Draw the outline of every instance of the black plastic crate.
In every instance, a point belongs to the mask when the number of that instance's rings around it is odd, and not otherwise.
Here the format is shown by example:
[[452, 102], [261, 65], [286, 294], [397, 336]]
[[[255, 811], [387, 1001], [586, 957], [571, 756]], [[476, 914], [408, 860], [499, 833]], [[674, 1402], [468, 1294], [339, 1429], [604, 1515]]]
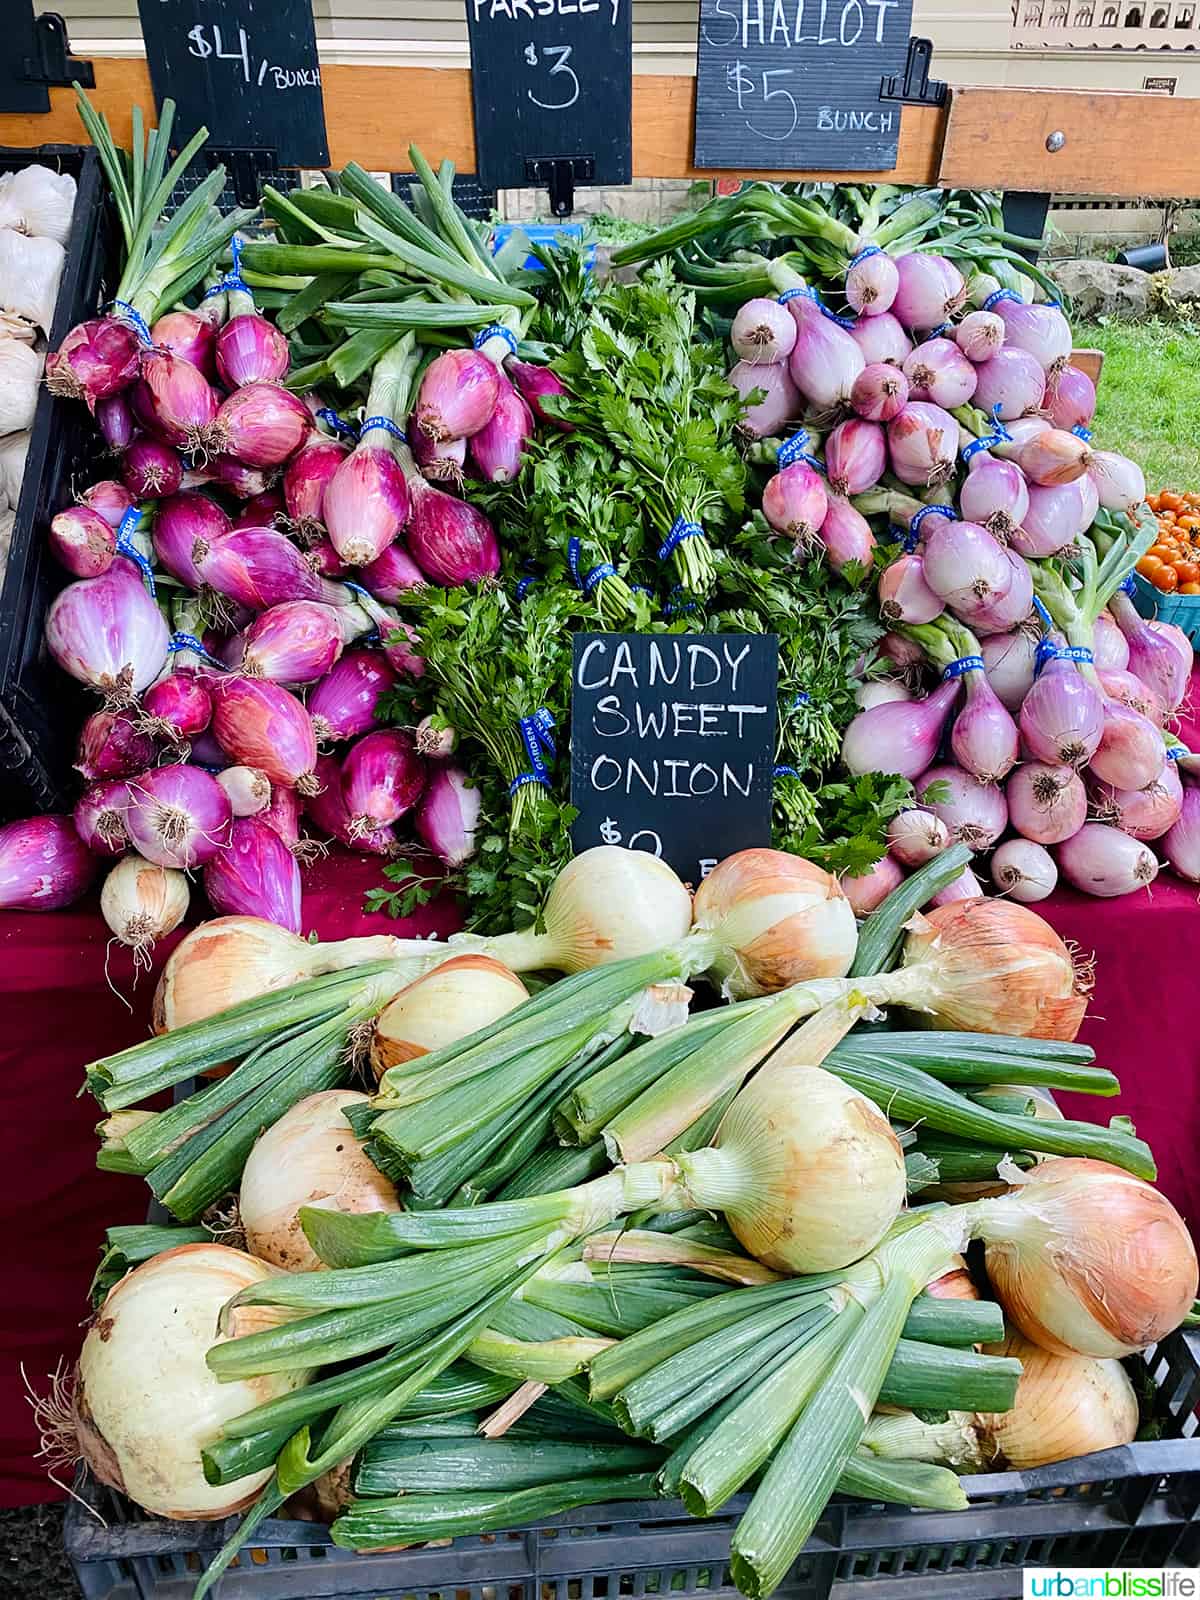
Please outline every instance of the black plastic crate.
[[[48, 656], [41, 636], [50, 599], [69, 580], [47, 549], [46, 532], [50, 518], [95, 476], [102, 454], [102, 438], [83, 403], [55, 399], [43, 385], [37, 406], [7, 564], [0, 589], [0, 821], [32, 811], [62, 808], [73, 795], [71, 766], [77, 729], [90, 708], [83, 691]], [[12, 171], [36, 162], [76, 177], [77, 193], [64, 270], [47, 348], [54, 349], [69, 329], [95, 312], [114, 287], [111, 269], [116, 260], [113, 219], [98, 158], [91, 146], [48, 145], [27, 149], [0, 148], [0, 172]]]
[[[1166, 1437], [1040, 1469], [963, 1478], [971, 1508], [951, 1514], [842, 1501], [832, 1503], [779, 1593], [784, 1600], [1006, 1600], [1020, 1596], [1025, 1566], [1200, 1565], [1200, 1332], [1180, 1332], [1140, 1359], [1156, 1386], [1156, 1414]], [[618, 1600], [657, 1595], [666, 1600], [732, 1600], [736, 1594], [728, 1568], [729, 1536], [748, 1497], [742, 1496], [717, 1518], [693, 1520], [676, 1501], [603, 1506], [502, 1533], [457, 1539], [450, 1544], [366, 1556], [334, 1548], [321, 1524], [266, 1521], [216, 1590], [218, 1600]], [[107, 1525], [74, 1500], [65, 1513], [66, 1547], [87, 1600], [187, 1600], [204, 1565], [237, 1523], [173, 1523], [148, 1518], [82, 1474], [76, 1489]]]

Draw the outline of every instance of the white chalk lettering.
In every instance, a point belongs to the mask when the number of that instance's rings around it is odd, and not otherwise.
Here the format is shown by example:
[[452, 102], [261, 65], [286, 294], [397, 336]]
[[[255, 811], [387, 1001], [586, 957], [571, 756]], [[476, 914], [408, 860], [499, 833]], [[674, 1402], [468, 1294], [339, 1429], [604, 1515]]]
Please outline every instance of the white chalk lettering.
[[[622, 774], [621, 764], [610, 756], [602, 755], [595, 758], [591, 767], [590, 779], [592, 788], [599, 792], [614, 788], [621, 782]], [[602, 769], [606, 774], [609, 769], [615, 769], [615, 775], [604, 782], [599, 781]]]
[[602, 640], [592, 640], [585, 647], [579, 661], [576, 676], [576, 681], [579, 687], [585, 689], [593, 689], [603, 687], [609, 684], [610, 680], [606, 675], [594, 680], [589, 680], [585, 675], [592, 654], [597, 653], [602, 659], [607, 651], [607, 647]]
[[748, 798], [751, 792], [753, 773], [752, 764], [747, 763], [745, 770], [745, 784], [740, 783], [729, 763], [722, 762], [722, 773], [723, 793], [727, 796], [733, 789]]
[[[621, 708], [620, 698], [616, 695], [605, 695], [597, 701], [593, 715], [593, 728], [599, 737], [618, 738], [627, 735], [631, 727], [630, 719]], [[607, 731], [599, 725], [598, 719], [603, 716], [612, 719], [617, 725]]]
[[617, 646], [609, 679], [610, 686], [616, 687], [616, 681], [619, 676], [629, 677], [632, 687], [636, 690], [639, 684], [637, 669], [633, 661], [631, 647], [624, 639]]
[[751, 646], [749, 642], [745, 643], [736, 656], [731, 655], [729, 643], [723, 641], [722, 648], [725, 659], [731, 673], [730, 691], [736, 694], [738, 690], [738, 671], [750, 652]]
[[884, 34], [884, 28], [888, 12], [898, 4], [898, 0], [867, 0], [867, 4], [875, 8], [876, 12], [875, 29], [875, 42], [878, 44], [883, 42]]
[[[718, 787], [720, 780], [716, 771], [706, 763], [698, 763], [692, 768], [691, 779], [691, 794], [704, 796], [711, 793]], [[707, 775], [712, 781], [702, 788], [696, 786], [702, 773]]]
[[[660, 677], [667, 685], [674, 685], [678, 677], [681, 666], [681, 655], [678, 642], [672, 640], [669, 645], [664, 647], [657, 641], [652, 641], [649, 648], [649, 686], [653, 687]], [[668, 673], [663, 654], [663, 648], [669, 648], [673, 654], [673, 671]]]
[[698, 731], [696, 721], [697, 706], [684, 703], [675, 703], [672, 707], [672, 733], [677, 737]]
[[660, 703], [657, 714], [651, 709], [643, 706], [639, 703], [635, 704], [635, 713], [637, 721], [637, 733], [640, 738], [646, 738], [648, 734], [658, 741], [665, 737], [668, 713], [666, 701]]
[[816, 124], [818, 131], [890, 133], [894, 126], [894, 113], [890, 111], [847, 111], [821, 105], [817, 111]]
[[[700, 688], [711, 687], [721, 680], [721, 662], [715, 651], [707, 646], [694, 643], [688, 643], [690, 687], [694, 690]], [[701, 656], [706, 658], [713, 671], [713, 676], [704, 678], [698, 676]]]
[[705, 42], [717, 48], [725, 48], [739, 38], [740, 28], [739, 12], [735, 9], [725, 9], [726, 5], [734, 6], [736, 0], [714, 0], [713, 11], [714, 17], [725, 20], [731, 25], [729, 33], [723, 38], [714, 37], [707, 23], [702, 29]]
[[742, 0], [742, 37], [743, 49], [748, 47], [752, 31], [756, 34], [758, 44], [765, 43], [764, 29], [763, 0]]
[[732, 716], [736, 716], [738, 725], [738, 738], [745, 737], [745, 716], [765, 716], [768, 711], [766, 705], [729, 705], [724, 709]]

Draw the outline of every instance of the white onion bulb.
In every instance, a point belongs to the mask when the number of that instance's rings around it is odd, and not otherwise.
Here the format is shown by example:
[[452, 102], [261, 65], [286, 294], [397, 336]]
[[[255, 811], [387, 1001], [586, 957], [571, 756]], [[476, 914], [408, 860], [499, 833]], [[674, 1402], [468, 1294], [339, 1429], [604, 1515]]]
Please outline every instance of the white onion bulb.
[[1049, 1353], [1012, 1330], [1001, 1344], [984, 1346], [985, 1354], [1019, 1359], [1023, 1367], [1013, 1408], [1007, 1413], [981, 1415], [978, 1420], [995, 1455], [1012, 1468], [1024, 1470], [1132, 1443], [1139, 1425], [1139, 1408], [1133, 1387], [1120, 1361]]
[[190, 895], [188, 880], [184, 872], [150, 863], [133, 853], [114, 864], [101, 889], [100, 908], [105, 922], [119, 941], [133, 950], [135, 964], [149, 968], [149, 956], [157, 940], [177, 928], [186, 914]]
[[528, 998], [528, 991], [518, 976], [496, 959], [481, 954], [456, 955], [403, 990], [383, 1010], [374, 1022], [370, 1058], [377, 1080], [390, 1067], [444, 1047], [494, 1023]]

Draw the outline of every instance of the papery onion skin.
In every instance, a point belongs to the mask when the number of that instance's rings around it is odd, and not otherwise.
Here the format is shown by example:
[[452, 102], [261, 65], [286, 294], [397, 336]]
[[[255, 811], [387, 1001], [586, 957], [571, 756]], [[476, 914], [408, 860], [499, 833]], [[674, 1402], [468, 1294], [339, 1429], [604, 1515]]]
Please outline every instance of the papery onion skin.
[[795, 344], [796, 326], [790, 314], [777, 300], [758, 297], [745, 302], [735, 314], [729, 336], [731, 346], [740, 361], [756, 365], [779, 364], [785, 362]]
[[233, 456], [243, 467], [268, 468], [281, 465], [297, 450], [313, 427], [312, 416], [301, 399], [274, 383], [252, 382], [236, 390], [223, 401], [211, 426], [211, 448], [216, 452]]
[[990, 869], [992, 881], [999, 891], [1024, 904], [1035, 903], [1047, 897], [1055, 888], [1057, 881], [1057, 868], [1048, 851], [1038, 843], [1023, 838], [1009, 840], [999, 846], [992, 858]]
[[315, 786], [316, 741], [310, 717], [302, 704], [288, 690], [266, 680], [255, 680], [232, 676], [214, 680], [214, 712], [212, 726], [216, 738], [236, 764], [251, 765], [263, 771], [274, 785], [297, 789], [303, 794], [310, 794]]
[[885, 363], [900, 367], [914, 345], [895, 316], [888, 311], [872, 316], [859, 315], [849, 332], [862, 353], [865, 363]]
[[976, 369], [950, 338], [933, 337], [918, 345], [904, 362], [904, 371], [909, 382], [911, 399], [930, 402], [951, 410], [969, 402], [977, 386]]
[[899, 862], [910, 868], [916, 868], [931, 860], [950, 845], [949, 829], [941, 819], [922, 809], [912, 808], [901, 812], [891, 819], [887, 832], [890, 852]]
[[1105, 694], [1112, 700], [1118, 701], [1143, 715], [1160, 728], [1165, 725], [1169, 713], [1155, 691], [1127, 669], [1106, 669], [1098, 669], [1097, 674]]
[[103, 575], [70, 583], [52, 600], [45, 622], [46, 645], [56, 662], [74, 678], [106, 694], [111, 705], [127, 701], [150, 684], [162, 669], [167, 654], [168, 630], [160, 609], [145, 589], [135, 567], [123, 558], [117, 558]]
[[860, 685], [855, 694], [855, 703], [862, 710], [867, 710], [877, 705], [898, 702], [911, 702], [914, 698], [913, 694], [902, 684], [895, 680], [885, 678], [866, 681]]
[[1085, 822], [1087, 813], [1087, 793], [1079, 774], [1069, 766], [1036, 762], [1021, 764], [1009, 778], [1006, 793], [1011, 823], [1024, 838], [1042, 845], [1057, 844], [1073, 836]]
[[395, 1188], [373, 1164], [344, 1117], [345, 1108], [367, 1104], [368, 1096], [352, 1090], [334, 1089], [311, 1094], [294, 1105], [257, 1140], [246, 1160], [239, 1196], [239, 1212], [250, 1254], [290, 1273], [326, 1270], [305, 1236], [298, 1215], [304, 1206], [353, 1214], [403, 1210]]
[[144, 959], [157, 941], [177, 928], [186, 914], [190, 896], [188, 881], [185, 873], [150, 863], [135, 855], [130, 855], [113, 867], [101, 888], [100, 909], [105, 922], [116, 938]]
[[190, 931], [169, 957], [156, 987], [152, 1011], [153, 1033], [161, 1034], [211, 1016], [240, 1002], [296, 983], [326, 968], [315, 947], [273, 923], [250, 917], [232, 916], [211, 919]]
[[721, 982], [722, 994], [735, 999], [774, 991], [808, 979], [842, 977], [849, 971], [858, 944], [854, 913], [838, 881], [817, 865], [787, 853], [764, 848], [744, 850], [726, 858], [698, 885], [692, 914], [696, 930], [711, 934], [719, 948], [708, 970]]
[[898, 279], [897, 291], [890, 309], [903, 326], [911, 330], [929, 330], [947, 321], [962, 305], [966, 297], [966, 284], [960, 271], [947, 258], [930, 253], [914, 252], [895, 257]]
[[1035, 1167], [1017, 1191], [988, 1204], [976, 1233], [985, 1240], [987, 1269], [993, 1290], [1016, 1327], [1038, 1346], [1055, 1354], [1081, 1354], [1100, 1359], [1125, 1357], [1149, 1346], [1179, 1326], [1197, 1294], [1197, 1260], [1187, 1228], [1168, 1199], [1151, 1185], [1110, 1164], [1086, 1158], [1058, 1158]]
[[991, 1451], [1006, 1465], [1021, 1471], [1132, 1444], [1140, 1421], [1136, 1393], [1119, 1361], [1050, 1353], [1013, 1330], [1002, 1343], [983, 1346], [983, 1354], [1018, 1359], [1023, 1366], [1014, 1405], [1009, 1412], [980, 1416]]
[[1051, 429], [1032, 438], [1018, 451], [1015, 459], [1031, 484], [1047, 487], [1066, 485], [1085, 475], [1093, 458], [1093, 453], [1085, 442], [1075, 434], [1057, 429]]
[[341, 775], [342, 793], [351, 821], [351, 832], [369, 834], [377, 828], [395, 823], [415, 805], [425, 786], [426, 770], [409, 736], [397, 730], [382, 729], [365, 735], [351, 747], [342, 763]]
[[1096, 489], [1100, 505], [1110, 510], [1132, 514], [1142, 505], [1146, 498], [1144, 473], [1138, 464], [1117, 452], [1096, 451], [1091, 454], [1088, 474]]
[[126, 826], [135, 849], [145, 858], [161, 866], [187, 870], [208, 862], [228, 845], [232, 813], [228, 797], [213, 777], [196, 766], [173, 765], [152, 769], [128, 780], [131, 802], [126, 818]]
[[1148, 846], [1116, 828], [1101, 823], [1087, 822], [1058, 847], [1057, 860], [1061, 874], [1075, 888], [1101, 898], [1115, 898], [1148, 887], [1157, 875], [1158, 863]]
[[1189, 882], [1200, 883], [1200, 787], [1191, 782], [1183, 785], [1183, 794], [1179, 818], [1163, 837], [1163, 851], [1172, 870]]
[[867, 772], [888, 771], [912, 780], [925, 770], [936, 755], [944, 726], [959, 692], [959, 683], [953, 681], [942, 684], [923, 701], [886, 703], [859, 713], [850, 723], [843, 738], [841, 756], [848, 770], [856, 776]]
[[301, 884], [299, 866], [293, 853], [275, 831], [257, 816], [234, 820], [225, 848], [204, 867], [204, 891], [215, 912], [224, 915], [245, 915], [263, 918], [299, 935], [301, 928]]
[[72, 813], [75, 828], [83, 842], [90, 851], [99, 856], [118, 857], [125, 853], [132, 845], [123, 819], [130, 803], [129, 785], [121, 778], [108, 778], [92, 783], [79, 798]]
[[836, 495], [847, 496], [861, 493], [877, 484], [888, 464], [885, 430], [878, 424], [854, 416], [837, 425], [825, 440], [825, 461], [830, 487]]
[[966, 357], [977, 365], [989, 359], [1004, 343], [1005, 332], [1002, 320], [992, 312], [978, 310], [969, 312], [955, 328], [953, 338]]
[[69, 905], [82, 896], [92, 884], [100, 864], [78, 834], [71, 816], [50, 814], [14, 821], [0, 828], [0, 910], [55, 910]]
[[85, 506], [68, 506], [52, 518], [48, 542], [58, 562], [72, 575], [79, 578], [96, 577], [107, 571], [115, 556], [116, 540], [113, 528], [103, 517]]
[[889, 454], [893, 471], [907, 485], [937, 487], [953, 474], [958, 448], [958, 425], [946, 411], [929, 403], [911, 401], [887, 426]]
[[[976, 852], [987, 849], [999, 839], [1008, 822], [1008, 810], [1003, 791], [996, 781], [982, 781], [970, 773], [950, 763], [931, 767], [915, 781], [914, 787], [918, 800], [947, 825], [952, 841], [963, 843]], [[933, 785], [944, 786], [949, 792], [947, 798], [936, 801], [927, 797]]]
[[198, 590], [203, 587], [202, 568], [211, 550], [232, 528], [231, 519], [217, 503], [198, 490], [189, 490], [161, 500], [156, 509], [152, 537], [156, 557], [167, 572], [191, 589]]
[[454, 956], [401, 991], [380, 1013], [374, 1023], [369, 1056], [377, 1081], [391, 1067], [439, 1049], [495, 1023], [525, 1001], [529, 994], [521, 979], [505, 965], [489, 956], [473, 953]]
[[1096, 388], [1090, 377], [1079, 369], [1067, 364], [1059, 374], [1048, 382], [1041, 406], [1054, 427], [1070, 431], [1077, 427], [1090, 425], [1096, 409]]
[[380, 700], [397, 682], [397, 674], [381, 651], [363, 649], [347, 652], [314, 687], [306, 701], [318, 743], [342, 741], [370, 731], [377, 726], [376, 708]]
[[155, 758], [154, 740], [140, 727], [137, 713], [128, 709], [113, 711], [98, 711], [88, 718], [80, 731], [75, 768], [86, 780], [120, 777], [142, 770]]
[[474, 855], [476, 830], [482, 806], [482, 797], [479, 788], [472, 785], [465, 771], [457, 766], [439, 766], [431, 770], [427, 785], [415, 812], [414, 823], [417, 834], [438, 859], [453, 868], [461, 866]]
[[1093, 777], [1118, 789], [1143, 789], [1160, 777], [1167, 761], [1160, 730], [1152, 721], [1119, 701], [1105, 701], [1102, 737], [1088, 762]]
[[903, 880], [905, 875], [898, 861], [890, 855], [885, 855], [864, 873], [857, 875], [846, 873], [839, 879], [843, 891], [857, 918], [865, 917], [875, 910]]
[[[801, 415], [803, 403], [785, 362], [767, 365], [756, 365], [742, 360], [732, 368], [727, 379], [743, 399], [743, 406], [738, 425], [739, 432], [752, 439], [764, 438], [783, 432], [789, 422]], [[763, 398], [748, 404], [748, 397], [757, 391]]]
[[47, 387], [53, 395], [70, 399], [84, 399], [93, 411], [97, 402], [123, 390], [137, 378], [140, 345], [134, 329], [112, 317], [82, 321], [68, 332], [59, 348], [47, 356], [45, 366]]
[[453, 348], [438, 355], [425, 371], [420, 384], [415, 409], [416, 425], [434, 440], [469, 437], [481, 430], [492, 415], [500, 391], [500, 374], [492, 361], [479, 351]]
[[1095, 787], [1098, 814], [1111, 816], [1121, 831], [1142, 842], [1161, 838], [1180, 819], [1183, 803], [1183, 789], [1175, 761], [1167, 761], [1158, 777], [1149, 784], [1135, 790], [1123, 790], [1106, 783], [1098, 783]]

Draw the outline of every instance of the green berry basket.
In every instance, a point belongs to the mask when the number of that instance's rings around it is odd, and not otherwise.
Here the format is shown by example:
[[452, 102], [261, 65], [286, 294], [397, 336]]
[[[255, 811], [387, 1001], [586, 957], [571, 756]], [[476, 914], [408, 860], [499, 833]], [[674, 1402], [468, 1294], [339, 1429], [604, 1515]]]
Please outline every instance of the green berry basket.
[[1139, 573], [1133, 575], [1135, 590], [1133, 598], [1137, 611], [1144, 617], [1174, 624], [1184, 632], [1194, 645], [1200, 644], [1200, 595], [1180, 595], [1161, 591]]

